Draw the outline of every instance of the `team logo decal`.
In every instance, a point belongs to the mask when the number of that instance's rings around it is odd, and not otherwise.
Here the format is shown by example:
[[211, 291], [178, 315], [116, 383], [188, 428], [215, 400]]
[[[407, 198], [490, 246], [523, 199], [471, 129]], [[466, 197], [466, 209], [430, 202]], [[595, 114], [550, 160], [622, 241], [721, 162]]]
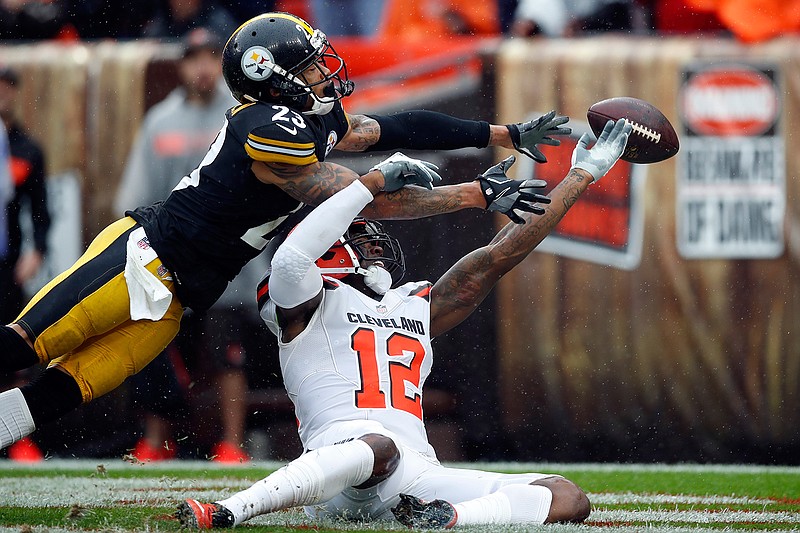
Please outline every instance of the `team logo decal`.
[[159, 278], [163, 280], [171, 281], [173, 279], [169, 270], [168, 270], [163, 264], [158, 266], [156, 273]]
[[326, 149], [325, 154], [328, 155], [338, 142], [338, 137], [335, 131], [331, 131], [327, 138]]
[[274, 59], [271, 53], [263, 47], [259, 46], [253, 46], [243, 54], [241, 62], [241, 67], [244, 74], [249, 78], [256, 81], [261, 81], [268, 78], [272, 73], [272, 67], [274, 64]]

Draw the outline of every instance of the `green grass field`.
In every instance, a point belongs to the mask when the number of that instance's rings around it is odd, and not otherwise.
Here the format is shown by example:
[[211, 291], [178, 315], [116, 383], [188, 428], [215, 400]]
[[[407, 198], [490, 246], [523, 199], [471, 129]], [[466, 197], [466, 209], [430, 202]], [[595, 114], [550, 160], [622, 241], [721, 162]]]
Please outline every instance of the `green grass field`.
[[[467, 531], [523, 531], [540, 530], [549, 532], [738, 530], [743, 531], [800, 531], [800, 467], [576, 464], [533, 464], [503, 463], [458, 466], [513, 472], [531, 471], [559, 473], [574, 481], [586, 491], [593, 505], [592, 515], [584, 525], [551, 525], [534, 528], [463, 528]], [[111, 531], [173, 531], [181, 529], [171, 515], [176, 504], [187, 496], [207, 501], [219, 499], [256, 481], [280, 465], [274, 462], [224, 468], [205, 462], [175, 462], [152, 464], [131, 464], [119, 459], [103, 460], [51, 460], [39, 465], [25, 466], [0, 460], [0, 532]], [[396, 531], [404, 528], [390, 523], [362, 524], [310, 521], [298, 509], [257, 518], [238, 529], [250, 532], [315, 530], [320, 532], [335, 531]]]

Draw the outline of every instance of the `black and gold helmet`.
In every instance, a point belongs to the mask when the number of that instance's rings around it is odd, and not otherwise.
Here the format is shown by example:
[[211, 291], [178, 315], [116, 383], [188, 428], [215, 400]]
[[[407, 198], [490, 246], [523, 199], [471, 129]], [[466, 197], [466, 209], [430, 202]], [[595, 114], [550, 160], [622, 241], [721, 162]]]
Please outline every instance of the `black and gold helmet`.
[[[336, 52], [321, 31], [314, 29], [302, 19], [289, 13], [273, 12], [260, 15], [242, 24], [230, 37], [223, 50], [222, 67], [225, 80], [234, 97], [242, 103], [261, 101], [281, 104], [299, 111], [320, 114], [329, 112], [334, 102], [352, 93], [355, 85], [348, 79], [345, 62]], [[310, 85], [300, 75], [307, 67], [322, 62], [330, 72], [323, 79]], [[313, 94], [311, 86], [328, 83], [325, 97], [320, 98]]]

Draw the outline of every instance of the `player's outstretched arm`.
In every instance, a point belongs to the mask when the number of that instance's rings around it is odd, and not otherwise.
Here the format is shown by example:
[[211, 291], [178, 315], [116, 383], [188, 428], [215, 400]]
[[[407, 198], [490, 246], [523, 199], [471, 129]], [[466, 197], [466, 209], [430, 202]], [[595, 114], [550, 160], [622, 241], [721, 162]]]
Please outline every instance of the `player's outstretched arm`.
[[542, 144], [560, 146], [560, 141], [552, 136], [571, 134], [571, 128], [563, 126], [569, 121], [568, 117], [557, 116], [554, 110], [528, 122], [503, 125], [490, 124], [484, 121], [467, 120], [436, 112], [423, 110], [412, 110], [386, 115], [349, 115], [350, 126], [348, 132], [337, 145], [335, 149], [354, 152], [404, 149], [425, 150], [449, 150], [470, 147], [482, 148], [492, 146], [514, 149], [540, 163], [546, 162], [546, 158], [536, 146]]
[[[390, 219], [415, 219], [449, 213], [468, 208], [487, 208], [487, 202], [477, 181], [438, 187], [426, 191], [425, 181], [431, 184], [439, 180], [434, 167], [428, 163], [408, 158], [394, 166], [407, 173], [418, 169], [420, 180], [406, 182], [423, 186], [407, 186], [392, 192], [382, 192], [376, 195], [372, 203], [366, 207], [362, 214], [368, 218], [383, 220]], [[253, 171], [262, 182], [276, 185], [296, 199], [306, 204], [316, 206], [360, 177], [357, 173], [341, 165], [325, 162], [302, 166], [283, 164], [254, 162]], [[369, 174], [381, 174], [380, 163]]]
[[549, 194], [550, 202], [544, 206], [544, 213], [540, 215], [524, 212], [518, 215], [524, 219], [525, 224], [511, 222], [502, 228], [489, 244], [470, 253], [461, 259], [436, 282], [431, 292], [431, 336], [437, 336], [456, 326], [471, 314], [484, 299], [500, 278], [520, 262], [545, 238], [588, 187], [607, 173], [623, 153], [631, 127], [622, 120], [615, 124], [609, 123], [592, 149], [587, 148], [588, 138], [582, 138], [573, 154], [572, 167], [566, 176]]

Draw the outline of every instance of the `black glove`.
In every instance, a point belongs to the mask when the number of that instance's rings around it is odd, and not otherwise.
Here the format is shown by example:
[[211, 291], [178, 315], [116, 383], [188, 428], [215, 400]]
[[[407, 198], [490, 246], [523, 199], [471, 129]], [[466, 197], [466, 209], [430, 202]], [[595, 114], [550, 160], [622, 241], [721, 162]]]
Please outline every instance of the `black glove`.
[[370, 171], [379, 170], [384, 175], [385, 183], [383, 191], [388, 192], [394, 192], [407, 185], [418, 185], [431, 190], [434, 182], [441, 181], [441, 177], [436, 171], [439, 167], [429, 162], [408, 157], [400, 152], [396, 152], [388, 158], [372, 167]]
[[515, 211], [517, 210], [530, 212], [540, 215], [546, 213], [542, 207], [535, 205], [536, 202], [546, 204], [550, 203], [550, 198], [533, 192], [534, 189], [541, 189], [547, 186], [547, 182], [543, 180], [511, 180], [506, 176], [506, 172], [515, 162], [515, 156], [511, 156], [492, 167], [477, 177], [487, 204], [486, 210], [497, 211], [506, 215], [514, 222], [518, 224], [526, 223]]
[[568, 127], [559, 127], [570, 120], [565, 116], [557, 116], [554, 110], [534, 120], [523, 123], [511, 124], [506, 125], [509, 131], [514, 148], [539, 163], [546, 163], [546, 158], [536, 146], [538, 144], [545, 144], [553, 146], [560, 146], [560, 140], [549, 137], [551, 135], [569, 135], [572, 130]]

